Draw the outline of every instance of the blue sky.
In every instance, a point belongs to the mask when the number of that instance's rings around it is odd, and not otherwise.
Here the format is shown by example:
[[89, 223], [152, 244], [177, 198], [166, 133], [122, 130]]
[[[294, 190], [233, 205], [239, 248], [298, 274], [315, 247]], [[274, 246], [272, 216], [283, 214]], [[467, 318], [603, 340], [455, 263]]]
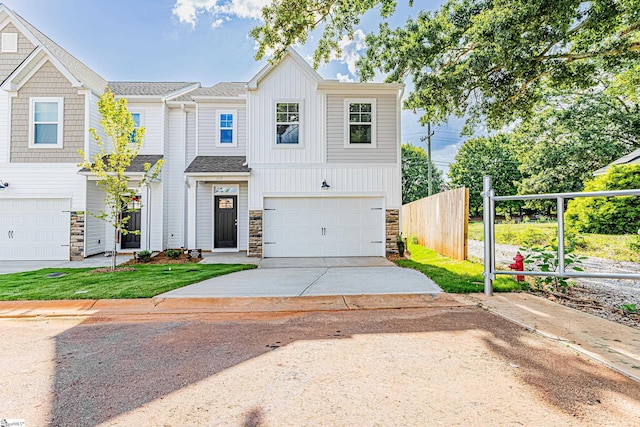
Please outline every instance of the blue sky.
[[[248, 35], [249, 30], [259, 23], [260, 7], [270, 0], [0, 0], [53, 40], [108, 80], [121, 81], [197, 81], [207, 86], [223, 81], [248, 81], [267, 61], [254, 61], [255, 43]], [[364, 16], [354, 41], [346, 44], [344, 58], [322, 66], [318, 71], [325, 78], [355, 79], [353, 63], [363, 48], [362, 39], [368, 32], [375, 31], [381, 18], [375, 11]], [[461, 142], [459, 131], [462, 121], [453, 117], [448, 124], [436, 128], [432, 143], [432, 157], [439, 168], [446, 170]], [[416, 115], [406, 110], [403, 114], [402, 141], [427, 148], [420, 140], [427, 130], [417, 123]], [[392, 26], [402, 25], [409, 16], [415, 16], [419, 8], [436, 9], [444, 0], [415, 1], [417, 6], [409, 8], [406, 0], [399, 0], [398, 10], [389, 21]], [[295, 47], [305, 58], [312, 55], [317, 37], [315, 33], [306, 45]]]

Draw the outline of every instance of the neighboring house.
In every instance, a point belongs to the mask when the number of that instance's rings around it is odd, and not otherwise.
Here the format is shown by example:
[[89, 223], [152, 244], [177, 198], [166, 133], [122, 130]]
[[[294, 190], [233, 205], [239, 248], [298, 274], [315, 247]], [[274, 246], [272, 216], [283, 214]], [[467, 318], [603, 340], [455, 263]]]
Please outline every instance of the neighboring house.
[[247, 83], [220, 83], [208, 88], [192, 82], [108, 82], [43, 35], [12, 11], [0, 4], [0, 182], [10, 184], [0, 191], [0, 259], [76, 259], [110, 250], [114, 229], [85, 213], [102, 209], [104, 196], [91, 173], [78, 169], [78, 148], [93, 154], [98, 150], [87, 129], [93, 127], [100, 131], [97, 100], [107, 85], [119, 97], [126, 98], [137, 125], [146, 127], [145, 145], [129, 170], [133, 186], [145, 163], [165, 159], [161, 175], [131, 205], [143, 208], [131, 218], [129, 226], [142, 232], [119, 237], [118, 248], [122, 251], [183, 247], [215, 251], [246, 251], [254, 257], [344, 256], [381, 256], [394, 251], [401, 205], [400, 122], [402, 84], [346, 83], [323, 79], [293, 50], [279, 64], [266, 66]]
[[615, 165], [638, 164], [640, 163], [640, 149], [636, 149], [636, 150], [620, 158], [615, 160], [610, 164], [593, 172], [593, 175], [598, 176], [606, 173], [612, 165]]

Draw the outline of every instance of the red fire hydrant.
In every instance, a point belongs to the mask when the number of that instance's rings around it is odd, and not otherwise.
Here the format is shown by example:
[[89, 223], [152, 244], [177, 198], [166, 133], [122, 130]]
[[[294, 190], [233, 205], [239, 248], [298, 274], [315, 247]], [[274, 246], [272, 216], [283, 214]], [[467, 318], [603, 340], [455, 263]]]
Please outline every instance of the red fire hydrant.
[[[509, 265], [509, 268], [513, 270], [520, 271], [524, 271], [524, 266], [523, 262], [525, 258], [519, 253], [521, 252], [517, 252], [516, 256], [512, 259], [516, 262]], [[525, 280], [523, 275], [516, 275], [516, 280], [520, 282]]]

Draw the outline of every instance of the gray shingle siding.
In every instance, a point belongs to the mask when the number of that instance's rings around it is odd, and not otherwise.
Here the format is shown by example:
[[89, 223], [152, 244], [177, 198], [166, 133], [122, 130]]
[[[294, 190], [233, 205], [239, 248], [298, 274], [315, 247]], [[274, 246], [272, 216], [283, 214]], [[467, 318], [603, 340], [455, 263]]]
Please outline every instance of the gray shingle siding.
[[18, 50], [16, 53], [6, 52], [0, 52], [0, 83], [4, 81], [29, 55], [36, 47], [12, 24], [10, 23], [0, 30], [3, 33], [17, 33], [18, 37]]
[[[85, 132], [85, 97], [78, 94], [78, 89], [73, 87], [69, 82], [51, 63], [47, 61], [18, 92], [17, 96], [11, 100], [11, 147], [10, 162], [51, 163], [79, 163], [82, 159], [76, 150], [84, 150]], [[30, 97], [64, 97], [63, 137], [63, 148], [29, 148], [29, 121]]]

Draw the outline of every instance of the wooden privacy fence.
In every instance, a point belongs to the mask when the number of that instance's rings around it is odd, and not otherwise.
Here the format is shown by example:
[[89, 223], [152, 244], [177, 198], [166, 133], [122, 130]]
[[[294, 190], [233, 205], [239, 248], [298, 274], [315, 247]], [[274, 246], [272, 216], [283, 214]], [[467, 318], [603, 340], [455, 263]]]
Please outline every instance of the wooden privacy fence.
[[468, 226], [469, 192], [467, 188], [461, 188], [436, 194], [432, 196], [418, 200], [402, 206], [402, 216], [401, 220], [403, 235], [410, 238], [416, 236], [419, 244], [434, 250], [442, 255], [459, 260], [466, 260], [468, 252]]

